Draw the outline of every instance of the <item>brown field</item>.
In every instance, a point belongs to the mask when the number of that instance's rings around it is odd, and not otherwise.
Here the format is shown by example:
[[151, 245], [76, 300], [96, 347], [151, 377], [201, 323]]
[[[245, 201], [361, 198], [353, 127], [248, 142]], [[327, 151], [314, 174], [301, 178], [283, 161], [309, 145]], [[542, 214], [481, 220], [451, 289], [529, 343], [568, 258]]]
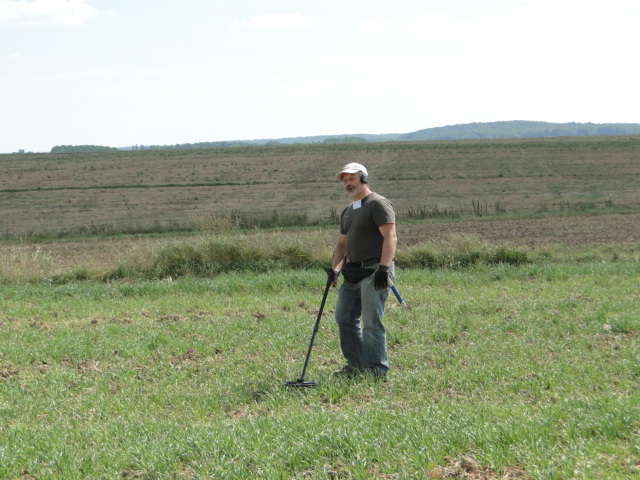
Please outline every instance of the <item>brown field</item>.
[[[370, 170], [372, 189], [392, 199], [401, 217], [420, 210], [471, 211], [478, 208], [482, 214], [518, 214], [601, 209], [635, 211], [640, 207], [640, 136], [625, 136], [435, 142], [332, 145], [297, 145], [195, 150], [167, 150], [81, 154], [46, 154], [0, 155], [0, 238], [28, 239], [32, 235], [111, 231], [139, 231], [157, 228], [190, 228], [211, 213], [249, 212], [260, 214], [296, 212], [307, 214], [310, 219], [331, 217], [345, 205], [348, 199], [333, 176], [343, 164], [353, 161], [364, 163]], [[491, 223], [481, 222], [482, 235], [492, 238]], [[515, 228], [525, 233], [525, 226]]]

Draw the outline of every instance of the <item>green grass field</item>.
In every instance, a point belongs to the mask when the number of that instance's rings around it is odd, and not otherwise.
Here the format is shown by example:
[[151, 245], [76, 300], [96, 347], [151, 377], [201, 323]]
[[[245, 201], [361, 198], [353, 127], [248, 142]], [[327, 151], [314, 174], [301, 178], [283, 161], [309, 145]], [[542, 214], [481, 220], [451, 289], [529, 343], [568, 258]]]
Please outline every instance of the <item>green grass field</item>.
[[387, 383], [331, 378], [342, 363], [332, 313], [336, 292], [331, 289], [306, 378], [321, 383], [318, 388], [301, 391], [284, 389], [284, 382], [299, 377], [326, 278], [322, 270], [278, 270], [262, 273], [229, 273], [203, 278], [188, 277], [130, 282], [7, 283], [0, 292], [0, 479], [93, 479], [316, 478], [320, 479], [425, 478], [618, 479], [640, 476], [640, 264], [637, 258], [616, 261], [536, 262], [521, 265], [481, 264], [466, 268], [400, 269], [396, 282], [410, 308], [402, 308], [390, 297], [386, 316], [392, 369]]
[[[389, 479], [542, 480], [640, 478], [640, 223], [638, 187], [640, 136], [340, 145], [307, 145], [193, 150], [0, 156], [0, 479], [33, 480], [120, 479]], [[396, 284], [410, 307], [389, 300], [386, 313], [391, 369], [387, 382], [336, 379], [330, 374], [343, 366], [333, 314], [337, 291], [331, 289], [305, 379], [319, 382], [317, 389], [285, 389], [284, 382], [299, 378], [315, 322], [336, 237], [336, 216], [349, 199], [332, 177], [342, 165], [355, 160], [370, 168], [373, 189], [391, 199], [399, 212]]]

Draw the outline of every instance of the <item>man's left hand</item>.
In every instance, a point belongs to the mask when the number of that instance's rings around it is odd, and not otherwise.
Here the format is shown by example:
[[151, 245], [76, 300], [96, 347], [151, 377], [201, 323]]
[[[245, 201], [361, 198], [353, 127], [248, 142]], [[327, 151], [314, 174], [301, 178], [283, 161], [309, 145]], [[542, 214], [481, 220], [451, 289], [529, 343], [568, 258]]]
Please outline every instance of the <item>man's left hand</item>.
[[379, 265], [374, 275], [374, 286], [376, 290], [384, 290], [390, 287], [390, 283], [389, 272], [389, 267], [384, 265]]

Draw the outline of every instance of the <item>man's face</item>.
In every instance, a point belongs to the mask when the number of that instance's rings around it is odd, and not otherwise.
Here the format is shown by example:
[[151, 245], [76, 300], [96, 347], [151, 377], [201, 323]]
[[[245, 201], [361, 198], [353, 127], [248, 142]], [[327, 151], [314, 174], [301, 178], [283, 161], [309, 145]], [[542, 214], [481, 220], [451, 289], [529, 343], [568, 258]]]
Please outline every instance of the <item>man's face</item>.
[[363, 194], [365, 190], [365, 185], [361, 183], [360, 173], [343, 173], [342, 178], [344, 187], [349, 196], [354, 200], [357, 200], [359, 196]]

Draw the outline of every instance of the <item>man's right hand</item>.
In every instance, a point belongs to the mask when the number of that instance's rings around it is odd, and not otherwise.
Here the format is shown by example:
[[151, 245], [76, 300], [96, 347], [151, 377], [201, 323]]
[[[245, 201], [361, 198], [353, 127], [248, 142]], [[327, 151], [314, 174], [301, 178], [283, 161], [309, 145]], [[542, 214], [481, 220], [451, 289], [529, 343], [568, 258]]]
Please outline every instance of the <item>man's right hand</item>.
[[331, 285], [332, 287], [336, 287], [337, 285], [340, 273], [340, 271], [338, 270], [333, 270], [333, 277], [331, 280]]

